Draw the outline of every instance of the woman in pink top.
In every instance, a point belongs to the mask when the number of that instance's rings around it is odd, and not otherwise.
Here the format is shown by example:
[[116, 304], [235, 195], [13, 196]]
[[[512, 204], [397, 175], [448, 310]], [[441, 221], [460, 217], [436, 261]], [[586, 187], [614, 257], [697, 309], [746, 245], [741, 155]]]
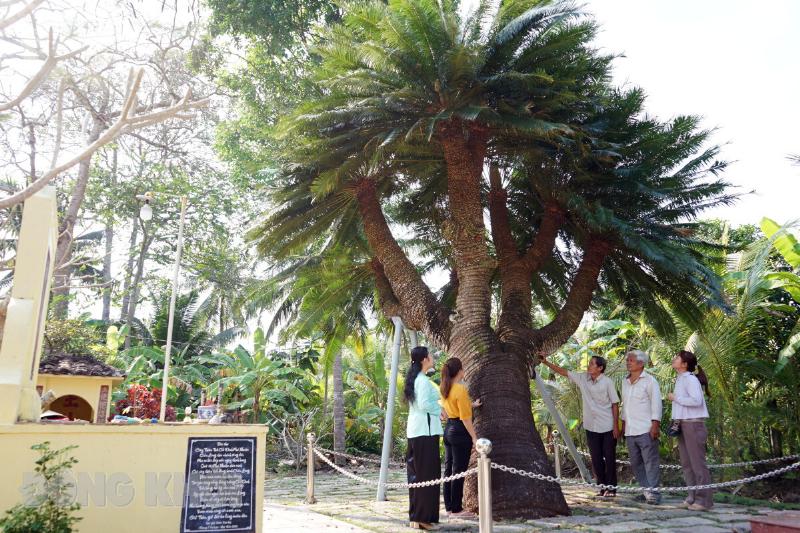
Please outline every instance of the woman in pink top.
[[[705, 421], [709, 416], [703, 391], [708, 395], [708, 380], [702, 369], [698, 364], [696, 356], [691, 352], [682, 349], [672, 360], [672, 367], [678, 372], [674, 391], [667, 396], [672, 403], [672, 419], [680, 422], [680, 432], [678, 436], [679, 451], [684, 479], [688, 486], [710, 484], [710, 473], [706, 463], [705, 453], [707, 437], [707, 431]], [[707, 511], [713, 506], [713, 491], [709, 489], [694, 491], [690, 491], [684, 503], [690, 510]]]

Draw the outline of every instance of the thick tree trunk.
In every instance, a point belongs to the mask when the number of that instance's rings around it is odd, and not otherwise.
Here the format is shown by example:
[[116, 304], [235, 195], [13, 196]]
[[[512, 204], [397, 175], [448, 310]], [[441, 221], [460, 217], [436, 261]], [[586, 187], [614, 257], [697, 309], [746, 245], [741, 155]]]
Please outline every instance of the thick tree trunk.
[[[450, 355], [460, 357], [466, 364], [466, 377], [472, 397], [482, 399], [483, 405], [475, 410], [476, 432], [479, 438], [488, 438], [493, 446], [490, 456], [493, 462], [540, 474], [554, 476], [554, 471], [534, 423], [531, 408], [530, 382], [528, 372], [527, 353], [501, 351], [479, 354], [469, 353], [465, 354], [451, 350]], [[544, 482], [499, 471], [492, 470], [492, 490], [493, 516], [500, 518], [536, 518], [570, 513], [559, 484]], [[478, 512], [477, 479], [472, 476], [467, 479], [465, 486], [465, 508]]]
[[[110, 319], [110, 313], [112, 286], [111, 257], [113, 250], [113, 238], [114, 234], [113, 227], [113, 220], [110, 216], [106, 224], [104, 237], [105, 245], [105, 253], [103, 263], [103, 276], [102, 280], [104, 285], [102, 301], [102, 320], [108, 322]], [[114, 147], [113, 154], [111, 176], [111, 186], [115, 188], [117, 181], [117, 173], [118, 149]]]
[[[340, 349], [335, 356], [333, 364], [333, 401], [334, 435], [334, 451], [345, 453], [346, 445], [345, 416], [342, 359], [342, 353]], [[344, 462], [342, 458], [336, 457], [337, 464], [343, 464]]]
[[[63, 319], [67, 317], [68, 313], [71, 275], [73, 268], [71, 261], [74, 244], [74, 233], [78, 218], [78, 214], [84, 200], [90, 174], [92, 153], [79, 162], [77, 179], [73, 189], [69, 205], [63, 217], [59, 232], [56, 253], [56, 268], [54, 274], [54, 280], [52, 292], [54, 303], [54, 313], [56, 317]], [[98, 139], [104, 124], [95, 118], [92, 130], [87, 138], [89, 145]]]
[[449, 353], [459, 354], [465, 358], [465, 370], [487, 354], [499, 351], [499, 340], [490, 327], [491, 313], [491, 278], [496, 262], [490, 257], [483, 217], [483, 206], [481, 198], [481, 178], [486, 147], [484, 133], [470, 129], [460, 121], [454, 121], [441, 129], [440, 137], [447, 166], [448, 211], [449, 217], [445, 229], [445, 235], [453, 246], [453, 258], [457, 273], [459, 290], [456, 299], [456, 315], [450, 336]]
[[136, 273], [131, 288], [131, 297], [128, 310], [127, 323], [129, 329], [129, 333], [125, 342], [125, 349], [129, 349], [131, 344], [131, 340], [133, 321], [138, 303], [139, 295], [139, 290], [143, 276], [144, 265], [146, 253], [152, 240], [152, 238], [143, 226], [143, 239], [137, 263]]
[[[489, 133], [472, 123], [454, 119], [440, 125], [437, 131], [447, 168], [448, 218], [443, 227], [444, 235], [451, 245], [454, 275], [458, 288], [455, 313], [449, 317], [452, 325], [444, 323], [446, 307], [433, 297], [416, 270], [392, 235], [382, 211], [375, 182], [364, 179], [356, 185], [357, 197], [368, 243], [375, 256], [372, 266], [383, 311], [400, 314], [415, 329], [422, 329], [433, 342], [445, 347], [449, 355], [461, 358], [472, 397], [482, 399], [483, 405], [474, 412], [477, 435], [493, 441], [492, 461], [542, 475], [554, 474], [532, 416], [529, 365], [536, 354], [553, 350], [565, 342], [576, 329], [591, 300], [605, 258], [612, 248], [601, 236], [589, 235], [583, 257], [563, 306], [551, 323], [534, 331], [531, 322], [531, 276], [550, 255], [567, 214], [554, 202], [545, 202], [545, 210], [534, 244], [524, 252], [519, 251], [509, 226], [505, 194], [497, 169], [491, 171], [489, 203], [496, 260], [491, 255], [484, 222], [483, 182], [482, 175]], [[570, 513], [559, 485], [492, 470], [493, 509], [495, 516], [535, 518]], [[491, 328], [493, 276], [497, 266], [500, 270], [501, 302], [499, 326], [496, 331]], [[466, 482], [465, 507], [477, 512], [477, 482], [472, 476]]]
[[123, 285], [123, 295], [120, 316], [120, 322], [127, 323], [130, 300], [130, 291], [133, 275], [134, 266], [136, 259], [136, 244], [138, 236], [138, 224], [135, 218], [133, 224], [133, 228], [130, 235], [129, 252]]
[[[448, 354], [462, 359], [471, 395], [484, 403], [475, 413], [476, 434], [480, 437], [487, 438], [493, 442], [491, 457], [494, 462], [541, 474], [553, 475], [553, 469], [535, 426], [531, 410], [530, 382], [528, 370], [528, 352], [523, 341], [505, 345], [491, 327], [491, 277], [497, 263], [489, 254], [481, 195], [484, 155], [486, 151], [486, 133], [467, 123], [453, 121], [440, 129], [440, 136], [447, 165], [449, 225], [445, 235], [452, 244], [459, 288], [456, 300], [457, 317], [452, 329]], [[493, 516], [500, 518], [523, 517], [530, 518], [567, 514], [569, 510], [559, 485], [492, 470]], [[496, 233], [500, 265], [514, 275], [503, 278], [506, 298], [516, 298], [521, 309], [517, 328], [526, 330], [530, 322], [530, 280], [522, 265], [505, 220], [500, 220]], [[465, 486], [465, 507], [478, 512], [476, 478], [470, 477]], [[499, 175], [494, 174], [490, 180], [494, 186], [494, 200], [505, 202], [505, 196], [499, 189]]]
[[103, 264], [103, 270], [102, 281], [104, 285], [102, 300], [102, 312], [101, 319], [107, 323], [110, 319], [110, 313], [112, 286], [111, 257], [113, 249], [113, 236], [114, 234], [112, 222], [108, 222], [105, 229], [104, 239], [105, 241], [105, 252]]

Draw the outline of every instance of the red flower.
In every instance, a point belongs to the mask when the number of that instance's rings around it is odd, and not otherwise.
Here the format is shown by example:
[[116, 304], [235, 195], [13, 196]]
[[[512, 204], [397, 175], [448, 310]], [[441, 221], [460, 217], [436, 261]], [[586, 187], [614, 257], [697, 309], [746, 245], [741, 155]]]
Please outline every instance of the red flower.
[[[132, 385], [128, 390], [127, 397], [116, 402], [115, 407], [116, 413], [128, 416], [142, 418], [159, 418], [161, 401], [161, 389], [157, 388], [149, 389], [143, 385]], [[165, 417], [166, 421], [176, 421], [176, 413], [174, 407], [168, 405], [166, 408]]]

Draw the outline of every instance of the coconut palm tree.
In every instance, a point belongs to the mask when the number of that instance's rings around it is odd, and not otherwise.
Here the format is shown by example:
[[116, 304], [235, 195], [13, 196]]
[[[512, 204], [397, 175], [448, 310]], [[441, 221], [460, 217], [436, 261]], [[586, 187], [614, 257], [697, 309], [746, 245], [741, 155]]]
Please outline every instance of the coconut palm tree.
[[[477, 433], [494, 441], [493, 460], [539, 473], [553, 474], [530, 412], [529, 372], [541, 353], [552, 353], [576, 330], [599, 285], [642, 307], [666, 333], [671, 325], [665, 303], [689, 317], [698, 305], [720, 300], [715, 273], [703, 263], [703, 244], [691, 238], [687, 222], [705, 208], [733, 200], [716, 174], [724, 168], [696, 117], [679, 117], [665, 124], [644, 115], [641, 91], [616, 92], [607, 86], [609, 58], [590, 48], [596, 26], [569, 3], [528, 0], [481, 1], [474, 12], [464, 17], [456, 1], [396, 0], [352, 5], [318, 51], [322, 61], [314, 74], [322, 95], [303, 104], [280, 124], [287, 146], [271, 200], [278, 206], [254, 233], [260, 251], [274, 260], [287, 260], [330, 245], [359, 251], [350, 272], [368, 265], [382, 313], [399, 317], [442, 349], [464, 361], [471, 394], [484, 402], [476, 414]], [[559, 486], [498, 472], [493, 505], [498, 516], [540, 516], [568, 512]], [[438, 295], [423, 281], [424, 268], [433, 264], [449, 271], [451, 281]], [[477, 509], [475, 486], [468, 479], [466, 507]], [[415, 232], [406, 242], [394, 237], [400, 226]], [[414, 264], [420, 254], [425, 265]]]
[[[178, 296], [174, 313], [172, 342], [174, 351], [186, 351], [188, 357], [190, 357], [222, 348], [244, 334], [245, 330], [240, 327], [230, 327], [217, 333], [209, 332], [208, 323], [209, 314], [213, 312], [217, 300], [213, 291], [203, 299], [197, 290], [193, 290]], [[156, 298], [157, 308], [148, 332], [144, 334], [138, 333], [140, 343], [161, 345], [165, 343], [168, 328], [169, 310], [169, 293], [164, 292]]]

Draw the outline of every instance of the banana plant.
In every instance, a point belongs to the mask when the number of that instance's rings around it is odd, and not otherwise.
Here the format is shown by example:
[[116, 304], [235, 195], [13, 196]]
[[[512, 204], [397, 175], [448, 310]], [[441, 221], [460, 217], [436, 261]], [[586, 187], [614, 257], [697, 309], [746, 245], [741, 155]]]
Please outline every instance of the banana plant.
[[[792, 268], [792, 272], [776, 272], [769, 275], [770, 279], [775, 280], [775, 288], [779, 287], [789, 294], [796, 303], [800, 304], [800, 244], [789, 229], [797, 227], [798, 222], [791, 223], [780, 227], [775, 221], [765, 217], [761, 222], [761, 228], [765, 235], [772, 241], [775, 248]], [[789, 339], [781, 350], [774, 370], [776, 374], [781, 372], [800, 349], [800, 318], [795, 324]]]
[[305, 377], [307, 371], [297, 367], [290, 366], [274, 353], [267, 352], [264, 332], [259, 327], [254, 334], [255, 345], [253, 353], [240, 346], [229, 352], [218, 352], [197, 357], [198, 362], [210, 365], [214, 375], [218, 378], [207, 385], [208, 390], [216, 391], [221, 386], [226, 396], [232, 400], [225, 405], [230, 408], [240, 409], [251, 414], [254, 424], [260, 421], [262, 409], [272, 403], [297, 401], [303, 403], [309, 402], [308, 396], [298, 385]]

